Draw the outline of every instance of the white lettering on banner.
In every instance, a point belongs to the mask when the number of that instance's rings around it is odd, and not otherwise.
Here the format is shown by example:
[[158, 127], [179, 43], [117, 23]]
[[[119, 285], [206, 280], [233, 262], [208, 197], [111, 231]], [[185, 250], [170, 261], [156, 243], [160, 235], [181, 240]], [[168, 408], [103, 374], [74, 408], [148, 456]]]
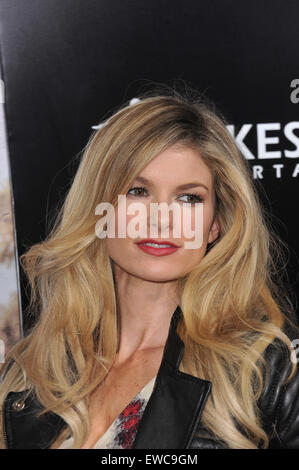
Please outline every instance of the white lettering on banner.
[[[259, 159], [273, 159], [282, 158], [282, 150], [271, 151], [267, 149], [267, 145], [280, 144], [280, 140], [278, 135], [274, 136], [267, 136], [267, 131], [278, 131], [282, 128], [280, 123], [257, 123], [256, 128], [257, 150], [258, 148], [257, 157]], [[253, 124], [244, 124], [235, 136], [235, 125], [228, 125], [227, 128], [230, 133], [233, 137], [240, 150], [246, 159], [251, 160], [256, 159], [255, 155], [251, 152], [243, 141], [248, 135], [253, 128]], [[295, 146], [295, 150], [284, 150], [284, 156], [287, 158], [299, 158], [299, 137], [293, 133], [295, 130], [299, 130], [299, 121], [294, 121], [287, 123], [284, 127], [284, 136]]]
[[263, 179], [263, 167], [260, 165], [253, 165], [252, 168], [253, 174], [253, 178], [256, 179]]
[[267, 131], [278, 130], [280, 129], [280, 123], [267, 123], [263, 124], [257, 124], [257, 132], [258, 154], [258, 159], [264, 159], [281, 158], [281, 151], [267, 151], [267, 144], [279, 144], [279, 139], [277, 136], [267, 137], [266, 134]]
[[[228, 125], [227, 129], [234, 138], [237, 145], [244, 157], [248, 160], [275, 160], [284, 158], [289, 159], [299, 158], [299, 135], [297, 135], [299, 130], [299, 121], [290, 121], [282, 128], [281, 123], [269, 123], [245, 124], [241, 126], [240, 130], [236, 133], [234, 125]], [[286, 165], [282, 164], [272, 164], [273, 173], [274, 178], [280, 179], [285, 175], [288, 169], [288, 178], [295, 178], [299, 176], [299, 164], [296, 164], [291, 174]], [[254, 155], [243, 140], [255, 132], [256, 140], [257, 155]], [[263, 165], [252, 165], [252, 173], [253, 179], [263, 179], [265, 175], [263, 173], [264, 169]], [[284, 134], [285, 138], [295, 147], [292, 149], [282, 149], [279, 132]], [[268, 147], [277, 145], [277, 150]]]
[[276, 171], [276, 178], [281, 178], [281, 169], [285, 167], [284, 166], [283, 164], [277, 164], [273, 165], [273, 167]]
[[297, 177], [299, 174], [299, 164], [296, 164], [295, 168], [293, 172], [292, 177]]
[[296, 146], [296, 149], [292, 151], [288, 150], [285, 150], [284, 153], [285, 157], [290, 158], [298, 158], [299, 156], [299, 137], [298, 137], [292, 132], [296, 129], [299, 129], [299, 123], [295, 121], [291, 122], [289, 122], [284, 128], [284, 133], [287, 139], [291, 142]]
[[[256, 160], [276, 160], [284, 158], [291, 159], [299, 158], [299, 121], [290, 121], [283, 126], [280, 122], [264, 123], [247, 123], [242, 125], [236, 133], [236, 126], [232, 124], [226, 126], [228, 130], [234, 139], [244, 158], [251, 161]], [[299, 102], [299, 79], [293, 79], [290, 85], [294, 89], [291, 94], [291, 100], [294, 104]], [[272, 166], [273, 170], [272, 174], [277, 178], [282, 178], [288, 169], [284, 164], [276, 164]], [[261, 165], [252, 165], [252, 174], [254, 179], [263, 179], [265, 175], [263, 173], [264, 167]], [[245, 141], [248, 138], [255, 137], [256, 143], [257, 155], [254, 154]], [[292, 174], [288, 174], [288, 177], [295, 178], [299, 176], [299, 167], [297, 163], [292, 170]], [[279, 134], [282, 134], [291, 145], [291, 148], [282, 148], [282, 143]], [[129, 103], [129, 106], [133, 106], [142, 100], [138, 98], [132, 98]], [[94, 129], [101, 129], [108, 121], [107, 119], [105, 122], [91, 127]]]
[[227, 128], [233, 137], [240, 150], [246, 159], [255, 159], [255, 157], [244, 143], [243, 141], [252, 127], [252, 124], [244, 124], [236, 136], [235, 135], [234, 125], [228, 125]]

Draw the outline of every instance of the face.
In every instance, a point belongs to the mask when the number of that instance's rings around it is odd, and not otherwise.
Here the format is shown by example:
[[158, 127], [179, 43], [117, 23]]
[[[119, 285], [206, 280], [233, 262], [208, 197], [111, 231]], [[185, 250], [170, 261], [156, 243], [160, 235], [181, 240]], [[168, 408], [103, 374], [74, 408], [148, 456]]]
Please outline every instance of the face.
[[[212, 173], [201, 157], [198, 151], [182, 145], [177, 145], [169, 148], [158, 155], [146, 166], [132, 183], [131, 187], [126, 196], [126, 209], [133, 203], [140, 202], [145, 205], [147, 212], [146, 220], [148, 236], [134, 238], [127, 234], [126, 238], [105, 238], [108, 253], [114, 264], [114, 269], [123, 271], [132, 276], [149, 281], [157, 282], [177, 280], [193, 270], [200, 262], [204, 256], [207, 248], [207, 244], [215, 241], [219, 233], [219, 226], [214, 214], [215, 195], [214, 191]], [[153, 220], [150, 216], [150, 203], [159, 203], [163, 202], [169, 205], [174, 202], [178, 203], [181, 216], [183, 218], [183, 203], [188, 204], [191, 231], [195, 229], [195, 212], [196, 204], [202, 203], [202, 243], [200, 248], [186, 248], [186, 242], [192, 241], [190, 234], [186, 236], [183, 223], [179, 234], [174, 231], [173, 218], [169, 217], [169, 235], [166, 239], [163, 230], [167, 228], [163, 225], [163, 218], [159, 214], [157, 226], [158, 237], [150, 237], [150, 230]], [[157, 248], [141, 243], [146, 239], [153, 239], [163, 244], [172, 243], [176, 248]], [[127, 227], [131, 219], [136, 218], [136, 213], [132, 215], [126, 215], [125, 223]], [[115, 211], [115, 221], [116, 235], [118, 232], [118, 226], [117, 211]]]

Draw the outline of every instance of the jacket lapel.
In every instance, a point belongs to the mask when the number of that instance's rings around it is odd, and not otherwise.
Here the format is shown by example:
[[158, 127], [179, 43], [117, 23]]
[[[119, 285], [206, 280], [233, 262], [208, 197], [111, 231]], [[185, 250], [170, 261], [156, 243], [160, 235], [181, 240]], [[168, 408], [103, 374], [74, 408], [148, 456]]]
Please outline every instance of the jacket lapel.
[[10, 392], [5, 399], [3, 410], [5, 437], [6, 444], [8, 449], [48, 449], [66, 424], [62, 418], [56, 414], [48, 412], [38, 417], [43, 408], [35, 396], [30, 395], [26, 397], [27, 391]]
[[211, 382], [189, 375], [178, 370], [184, 350], [184, 344], [175, 330], [182, 312], [178, 305], [172, 317], [169, 333], [160, 367], [157, 375], [155, 386], [147, 404], [136, 435], [133, 448], [138, 449], [182, 449], [189, 448], [198, 425], [202, 412], [211, 389]]
[[[133, 449], [182, 449], [189, 448], [198, 425], [202, 412], [211, 389], [211, 382], [189, 375], [178, 370], [184, 349], [184, 344], [176, 332], [177, 325], [182, 313], [178, 305], [171, 319], [169, 333], [165, 346], [162, 361], [156, 378], [155, 385], [140, 422], [134, 443]], [[21, 392], [10, 392], [5, 400], [3, 410], [7, 444], [7, 448], [22, 449], [28, 448], [35, 449], [49, 447], [61, 431], [65, 424], [62, 418], [53, 413], [46, 413], [39, 417], [37, 415], [43, 408], [35, 397], [30, 396], [26, 398], [26, 391]], [[20, 402], [20, 410], [14, 406]]]

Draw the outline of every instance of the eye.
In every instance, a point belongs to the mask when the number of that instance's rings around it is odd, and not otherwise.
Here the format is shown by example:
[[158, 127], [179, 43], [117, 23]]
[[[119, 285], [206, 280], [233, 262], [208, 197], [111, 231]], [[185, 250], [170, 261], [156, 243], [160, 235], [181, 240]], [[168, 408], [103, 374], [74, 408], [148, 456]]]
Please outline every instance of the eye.
[[198, 194], [194, 193], [187, 193], [180, 196], [179, 196], [180, 198], [185, 197], [193, 199], [193, 200], [189, 201], [191, 200], [183, 201], [184, 202], [188, 202], [186, 203], [194, 204], [198, 203], [203, 202], [203, 201], [202, 197]]
[[[128, 194], [135, 196], [144, 196], [143, 192], [144, 192], [148, 191], [143, 187], [134, 187], [129, 189]], [[131, 193], [132, 190], [135, 193]]]

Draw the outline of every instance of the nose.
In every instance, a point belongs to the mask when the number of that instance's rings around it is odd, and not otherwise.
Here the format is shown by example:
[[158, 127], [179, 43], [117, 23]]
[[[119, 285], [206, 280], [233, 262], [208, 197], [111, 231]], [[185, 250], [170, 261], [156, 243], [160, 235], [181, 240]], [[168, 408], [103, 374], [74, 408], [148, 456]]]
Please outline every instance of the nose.
[[165, 238], [169, 238], [170, 234], [170, 230], [172, 230], [173, 218], [172, 211], [169, 211], [170, 202], [163, 200], [158, 201], [152, 201], [148, 208], [148, 215], [147, 224], [150, 235], [153, 238], [158, 237]]

